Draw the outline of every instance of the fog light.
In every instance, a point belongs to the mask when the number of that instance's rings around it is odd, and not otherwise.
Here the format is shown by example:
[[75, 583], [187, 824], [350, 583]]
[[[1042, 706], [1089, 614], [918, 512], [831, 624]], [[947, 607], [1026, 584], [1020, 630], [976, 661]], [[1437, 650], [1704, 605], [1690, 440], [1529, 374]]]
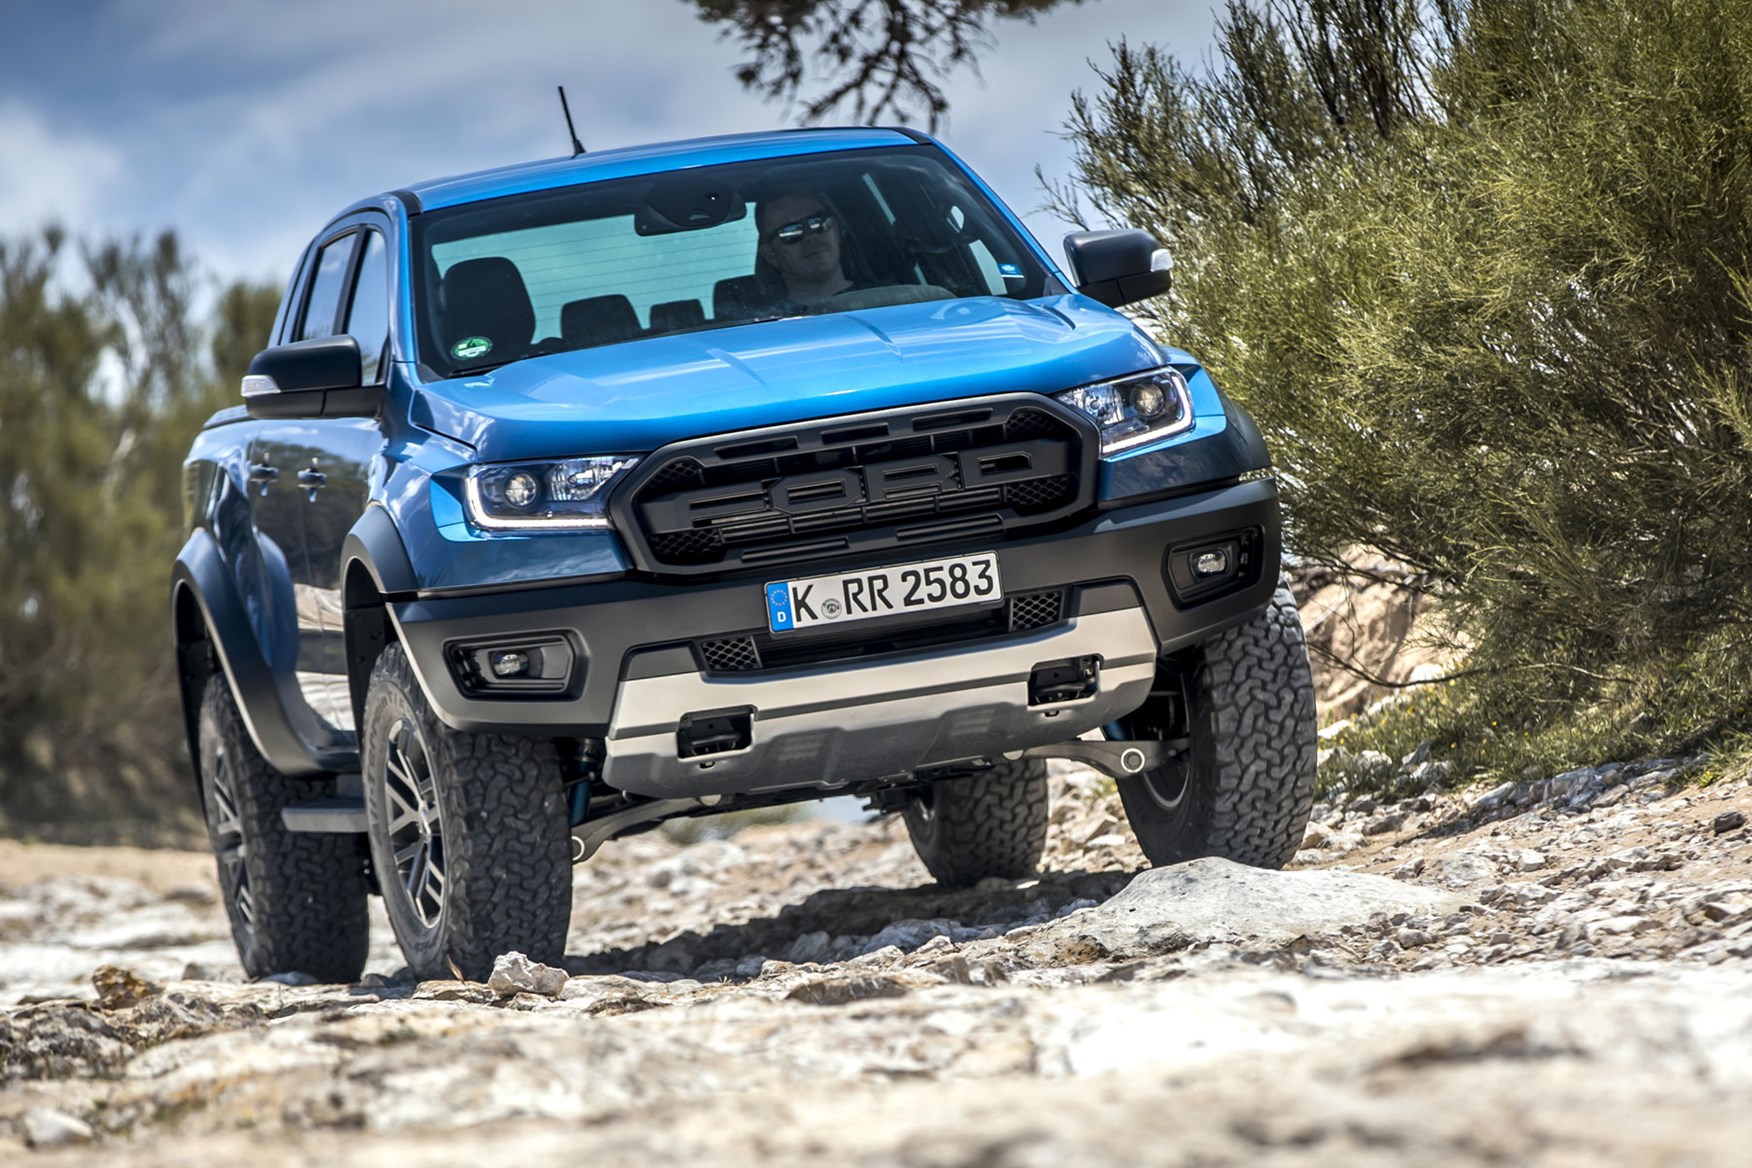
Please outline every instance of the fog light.
[[1206, 538], [1194, 544], [1186, 544], [1167, 550], [1164, 559], [1164, 575], [1177, 603], [1183, 606], [1215, 599], [1237, 591], [1257, 582], [1260, 572], [1260, 547], [1262, 532], [1258, 529], [1246, 529]]
[[533, 632], [481, 642], [453, 642], [445, 648], [452, 673], [463, 693], [472, 698], [561, 698], [572, 693], [572, 687], [582, 681], [582, 655], [576, 652], [568, 635]]
[[1227, 550], [1218, 548], [1199, 553], [1194, 564], [1195, 575], [1201, 579], [1224, 574], [1228, 571], [1230, 562]]
[[528, 673], [530, 664], [528, 655], [521, 651], [495, 651], [490, 654], [490, 667], [495, 677], [508, 678], [523, 676]]

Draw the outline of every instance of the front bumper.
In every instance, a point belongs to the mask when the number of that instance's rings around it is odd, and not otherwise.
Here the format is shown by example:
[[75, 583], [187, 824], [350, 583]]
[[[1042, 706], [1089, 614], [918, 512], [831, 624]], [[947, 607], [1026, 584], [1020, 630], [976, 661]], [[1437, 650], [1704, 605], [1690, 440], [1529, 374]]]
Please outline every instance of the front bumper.
[[[605, 742], [604, 781], [625, 791], [662, 798], [837, 786], [995, 754], [998, 745], [1011, 750], [1060, 742], [1125, 715], [1146, 700], [1155, 672], [1155, 647], [1141, 609], [1133, 607], [1072, 618], [1064, 629], [1009, 638], [1000, 644], [901, 655], [881, 663], [783, 671], [775, 677], [706, 676], [697, 672], [629, 680], [623, 684]], [[758, 711], [747, 748], [701, 757], [678, 757], [678, 716], [729, 710]], [[1029, 706], [1029, 676], [1042, 663], [1093, 656], [1101, 660], [1098, 693], [1071, 701]]]
[[[843, 662], [829, 661], [726, 675], [703, 669], [696, 647], [704, 641], [766, 630], [763, 579], [670, 582], [632, 579], [409, 601], [392, 605], [393, 617], [425, 692], [443, 722], [459, 730], [604, 739], [604, 781], [634, 794], [673, 797], [843, 785], [1067, 739], [1122, 716], [1146, 699], [1156, 657], [1196, 643], [1259, 612], [1271, 598], [1281, 549], [1276, 484], [1260, 480], [1103, 513], [1067, 531], [995, 543], [1006, 595], [1063, 588], [1064, 618], [1048, 628]], [[523, 637], [562, 638], [574, 652], [573, 677], [563, 693], [501, 698], [466, 692], [453, 664], [452, 646]], [[1256, 578], [1232, 592], [1198, 603], [1178, 603], [1165, 576], [1168, 549], [1242, 530], [1258, 531]], [[1028, 676], [1042, 662], [1098, 657], [1102, 684], [1093, 695], [1048, 710], [1029, 707]], [[685, 717], [742, 710], [751, 726], [746, 745], [704, 758], [687, 757], [678, 739]], [[866, 622], [871, 635], [916, 618], [896, 617]], [[987, 548], [944, 546], [942, 557]], [[786, 634], [800, 643], [811, 633]]]

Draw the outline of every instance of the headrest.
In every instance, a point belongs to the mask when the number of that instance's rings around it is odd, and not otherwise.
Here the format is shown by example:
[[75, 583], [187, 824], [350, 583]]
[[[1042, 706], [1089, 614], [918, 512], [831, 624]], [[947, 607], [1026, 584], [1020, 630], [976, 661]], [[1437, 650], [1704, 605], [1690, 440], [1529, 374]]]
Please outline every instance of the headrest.
[[755, 275], [725, 278], [715, 283], [713, 294], [713, 318], [718, 321], [742, 319], [756, 315], [762, 303], [769, 299], [763, 295], [761, 279]]
[[586, 346], [613, 344], [632, 339], [642, 334], [636, 314], [626, 295], [612, 294], [571, 301], [563, 306], [560, 319], [562, 335], [569, 343]]
[[504, 257], [481, 257], [458, 262], [445, 273], [442, 285], [444, 336], [439, 339], [446, 349], [470, 337], [486, 337], [492, 344], [494, 354], [508, 358], [524, 353], [534, 336], [535, 315], [527, 289], [516, 264]]
[[686, 299], [654, 304], [651, 309], [651, 331], [656, 332], [668, 332], [697, 327], [705, 323], [704, 311], [698, 299]]

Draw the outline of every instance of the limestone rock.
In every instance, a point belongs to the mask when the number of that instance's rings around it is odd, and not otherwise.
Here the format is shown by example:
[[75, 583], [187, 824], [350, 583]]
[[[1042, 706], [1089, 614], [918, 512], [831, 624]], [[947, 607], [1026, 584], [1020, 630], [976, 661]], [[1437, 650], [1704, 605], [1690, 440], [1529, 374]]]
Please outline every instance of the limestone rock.
[[94, 1137], [93, 1129], [82, 1120], [58, 1110], [44, 1107], [32, 1109], [24, 1115], [24, 1129], [27, 1141], [34, 1148], [45, 1149], [90, 1143]]
[[817, 978], [806, 981], [792, 988], [786, 995], [787, 1000], [823, 1006], [843, 1005], [856, 1001], [904, 996], [908, 991], [908, 984], [897, 977], [872, 974], [859, 974], [850, 976]]
[[1177, 951], [1202, 943], [1284, 944], [1299, 937], [1362, 923], [1377, 913], [1434, 913], [1455, 907], [1459, 901], [1451, 895], [1380, 876], [1332, 870], [1284, 872], [1253, 868], [1218, 858], [1207, 858], [1144, 872], [1108, 902], [1045, 927], [1023, 948], [1035, 958], [1088, 961], [1132, 958]]
[[146, 998], [163, 992], [163, 987], [147, 980], [124, 968], [106, 964], [98, 967], [92, 974], [92, 983], [97, 992], [100, 1006], [107, 1010], [121, 1009], [133, 1006]]
[[532, 961], [522, 952], [513, 951], [497, 957], [487, 983], [489, 989], [505, 998], [520, 993], [530, 993], [549, 998], [558, 998], [569, 979], [565, 970]]

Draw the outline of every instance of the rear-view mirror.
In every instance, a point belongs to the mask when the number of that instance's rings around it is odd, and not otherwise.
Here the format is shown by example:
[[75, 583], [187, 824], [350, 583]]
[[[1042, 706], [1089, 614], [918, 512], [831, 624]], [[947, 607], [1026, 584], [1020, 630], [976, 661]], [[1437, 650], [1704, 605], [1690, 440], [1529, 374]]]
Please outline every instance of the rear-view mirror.
[[1171, 286], [1170, 255], [1150, 233], [1139, 230], [1104, 230], [1073, 233], [1064, 238], [1064, 248], [1078, 291], [1111, 307], [1133, 303], [1167, 292]]
[[381, 386], [362, 387], [362, 358], [355, 338], [343, 335], [296, 342], [263, 350], [253, 358], [241, 386], [249, 415], [259, 418], [290, 418], [369, 416], [376, 414], [382, 394]]

